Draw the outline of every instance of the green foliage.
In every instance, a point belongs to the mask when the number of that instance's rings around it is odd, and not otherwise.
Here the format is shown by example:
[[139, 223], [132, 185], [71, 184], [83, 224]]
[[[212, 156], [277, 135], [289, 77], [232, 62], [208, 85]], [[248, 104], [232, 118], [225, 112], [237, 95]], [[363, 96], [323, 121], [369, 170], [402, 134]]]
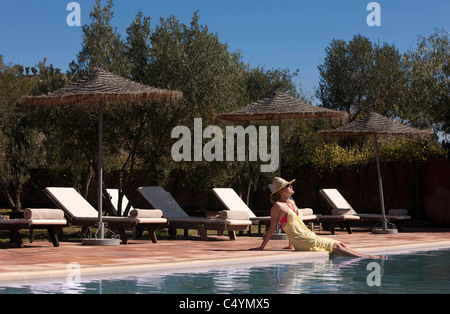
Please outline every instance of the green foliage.
[[8, 65], [4, 64], [3, 59], [3, 55], [0, 55], [0, 106], [2, 110], [12, 110], [17, 103], [20, 99], [22, 97], [28, 93], [32, 87], [32, 80], [27, 76], [23, 74], [24, 70], [23, 66], [19, 65]]
[[45, 136], [44, 146], [46, 150], [46, 166], [56, 171], [64, 173], [66, 177], [72, 180], [72, 185], [84, 195], [86, 195], [88, 187], [96, 169], [98, 151], [97, 132], [97, 112], [95, 108], [79, 105], [73, 105], [69, 106], [54, 106], [40, 109], [38, 113], [46, 123], [42, 126], [42, 130]]
[[101, 5], [101, 0], [96, 0], [94, 6], [93, 10], [90, 14], [91, 24], [82, 26], [83, 34], [83, 38], [82, 49], [77, 56], [77, 63], [74, 61], [70, 64], [71, 72], [78, 77], [83, 76], [90, 72], [93, 68], [98, 67], [116, 74], [124, 76], [128, 71], [128, 67], [124, 50], [124, 44], [116, 28], [111, 27], [111, 21], [114, 16], [113, 9], [113, 0], [107, 0], [107, 4], [103, 7]]
[[71, 83], [72, 79], [73, 78], [69, 75], [62, 74], [60, 69], [54, 68], [52, 64], [47, 67], [47, 58], [44, 58], [44, 60], [40, 62], [34, 70], [36, 76], [33, 82], [33, 86], [31, 90], [31, 94], [36, 96], [49, 93], [56, 90], [61, 88]]
[[24, 74], [24, 68], [19, 65], [4, 65], [2, 56], [0, 54], [0, 166], [0, 190], [3, 192], [11, 207], [15, 211], [21, 210], [21, 195], [24, 184], [30, 179], [30, 170], [38, 166], [41, 156], [38, 133], [33, 126], [33, 117], [18, 111], [16, 105], [20, 98], [29, 93], [32, 88], [32, 79]]
[[184, 113], [186, 120], [193, 122], [193, 118], [201, 116], [207, 122], [211, 121], [213, 113], [235, 108], [240, 102], [240, 95], [242, 91], [242, 79], [243, 70], [239, 60], [239, 55], [230, 53], [226, 44], [221, 43], [217, 35], [209, 33], [208, 28], [200, 24], [198, 13], [194, 12], [190, 25], [183, 24], [173, 16], [166, 19], [161, 19], [151, 37], [151, 61], [148, 69], [152, 75], [148, 83], [154, 86], [183, 91]]
[[449, 32], [444, 29], [436, 29], [435, 33], [427, 37], [419, 37], [418, 45], [416, 50], [409, 51], [405, 56], [405, 63], [409, 80], [409, 87], [405, 102], [404, 110], [412, 124], [418, 126], [432, 128], [436, 131], [441, 132], [450, 133], [450, 39]]
[[342, 40], [333, 40], [327, 48], [324, 63], [319, 66], [320, 76], [319, 87], [315, 95], [321, 100], [323, 107], [344, 111], [350, 114], [351, 121], [366, 113], [376, 112], [389, 117], [396, 116], [406, 86], [405, 76], [402, 67], [402, 58], [395, 46], [385, 43], [381, 45], [372, 43], [367, 38], [356, 34], [348, 43]]
[[[374, 142], [372, 137], [362, 142], [360, 145], [342, 146], [335, 142], [325, 143], [323, 145], [316, 147], [300, 161], [299, 168], [313, 168], [320, 172], [331, 172], [341, 168], [349, 168], [368, 164], [376, 161], [376, 156]], [[403, 138], [392, 138], [379, 141], [380, 161], [386, 163], [399, 162], [412, 163], [421, 165], [431, 158], [438, 157], [443, 157], [447, 154], [442, 147], [434, 141], [419, 140], [411, 140]]]
[[8, 202], [15, 212], [22, 209], [20, 196], [24, 185], [30, 178], [30, 171], [38, 166], [41, 156], [37, 139], [37, 132], [30, 127], [29, 122], [29, 117], [17, 114], [18, 115], [10, 115], [8, 121], [3, 121], [1, 130], [0, 143], [0, 148], [2, 155], [0, 158], [0, 183], [1, 189], [7, 198]]
[[303, 96], [293, 84], [293, 79], [298, 76], [299, 70], [293, 73], [291, 73], [289, 69], [276, 69], [266, 70], [261, 67], [250, 69], [247, 65], [244, 75], [246, 96], [244, 101], [245, 105], [249, 103], [254, 102], [269, 96], [276, 91], [281, 91], [290, 94], [291, 96], [299, 98]]
[[376, 112], [391, 118], [396, 118], [418, 127], [431, 128], [437, 132], [450, 133], [450, 64], [450, 39], [448, 31], [444, 29], [436, 29], [435, 33], [427, 37], [419, 36], [417, 48], [401, 55], [395, 47], [386, 43], [380, 44], [371, 43], [368, 39], [360, 35], [355, 35], [352, 41], [333, 40], [325, 50], [326, 54], [324, 61], [318, 68], [320, 72], [320, 80], [316, 95], [325, 107], [349, 112], [352, 121], [365, 113]]
[[127, 29], [127, 37], [125, 45], [125, 52], [129, 66], [130, 74], [130, 78], [135, 81], [145, 84], [148, 84], [152, 82], [152, 74], [149, 69], [150, 65], [151, 40], [150, 36], [152, 35], [151, 22], [151, 17], [143, 17], [143, 13], [138, 12], [135, 18], [131, 24]]

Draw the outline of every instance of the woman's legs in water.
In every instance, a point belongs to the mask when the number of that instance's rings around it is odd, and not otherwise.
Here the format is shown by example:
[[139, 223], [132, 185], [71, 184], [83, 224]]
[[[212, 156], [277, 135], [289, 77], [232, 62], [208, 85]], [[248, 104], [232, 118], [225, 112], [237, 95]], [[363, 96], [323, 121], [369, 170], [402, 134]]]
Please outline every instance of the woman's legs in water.
[[384, 257], [380, 256], [367, 255], [356, 251], [344, 243], [340, 242], [339, 243], [335, 243], [333, 246], [333, 253], [334, 253], [339, 256], [346, 257], [352, 257], [371, 258], [382, 258]]

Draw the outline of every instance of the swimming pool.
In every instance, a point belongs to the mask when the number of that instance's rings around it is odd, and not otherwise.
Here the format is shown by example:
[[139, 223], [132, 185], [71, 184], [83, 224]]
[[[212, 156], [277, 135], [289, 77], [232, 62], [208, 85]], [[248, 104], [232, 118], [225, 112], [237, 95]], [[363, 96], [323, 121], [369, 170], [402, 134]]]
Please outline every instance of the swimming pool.
[[88, 294], [273, 294], [323, 293], [327, 294], [398, 293], [406, 294], [413, 293], [428, 294], [441, 293], [450, 293], [450, 248], [441, 250], [429, 251], [417, 251], [406, 254], [390, 255], [387, 260], [358, 259], [350, 258], [339, 258], [317, 262], [301, 262], [249, 267], [227, 267], [212, 269], [205, 271], [187, 271], [172, 273], [153, 273], [121, 277], [86, 280], [71, 282], [64, 281], [48, 283], [40, 282], [17, 285], [0, 286], [0, 294], [43, 294], [47, 293]]

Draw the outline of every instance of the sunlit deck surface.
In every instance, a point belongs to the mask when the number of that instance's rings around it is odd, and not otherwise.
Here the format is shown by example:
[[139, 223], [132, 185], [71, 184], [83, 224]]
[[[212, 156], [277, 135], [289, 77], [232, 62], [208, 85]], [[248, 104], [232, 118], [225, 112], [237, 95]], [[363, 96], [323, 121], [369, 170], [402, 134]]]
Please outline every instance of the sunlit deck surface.
[[[10, 248], [5, 244], [0, 245], [0, 283], [8, 281], [19, 282], [44, 278], [49, 279], [64, 278], [72, 269], [68, 265], [74, 262], [81, 266], [81, 276], [105, 276], [149, 272], [166, 272], [199, 268], [205, 268], [213, 266], [222, 267], [237, 264], [243, 264], [247, 266], [274, 262], [295, 261], [307, 261], [328, 259], [328, 253], [302, 252], [295, 252], [283, 249], [287, 244], [287, 240], [271, 240], [264, 251], [252, 251], [248, 249], [258, 247], [261, 243], [261, 236], [240, 236], [234, 241], [230, 240], [227, 235], [219, 236], [211, 235], [208, 241], [201, 241], [196, 237], [183, 238], [179, 236], [176, 238], [160, 237], [156, 244], [147, 239], [130, 239], [129, 244], [111, 247], [82, 246], [81, 241], [73, 242], [61, 242], [59, 247], [54, 247], [48, 241], [39, 241], [31, 243], [24, 242], [24, 248]], [[388, 255], [403, 251], [444, 247], [450, 247], [450, 228], [409, 228], [405, 227], [403, 232], [393, 235], [381, 235], [371, 234], [369, 229], [362, 230], [355, 228], [353, 234], [338, 230], [335, 236], [328, 232], [322, 231], [316, 233], [322, 236], [334, 238], [348, 244], [354, 248], [367, 253]]]

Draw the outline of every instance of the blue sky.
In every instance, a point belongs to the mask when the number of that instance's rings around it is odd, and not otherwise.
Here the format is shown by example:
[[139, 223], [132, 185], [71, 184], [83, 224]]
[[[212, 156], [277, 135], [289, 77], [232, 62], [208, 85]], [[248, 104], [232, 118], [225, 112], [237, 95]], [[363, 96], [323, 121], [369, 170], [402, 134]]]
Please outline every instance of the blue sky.
[[[296, 81], [308, 95], [313, 95], [319, 79], [317, 66], [323, 62], [325, 49], [333, 39], [351, 40], [354, 34], [362, 34], [374, 42], [386, 42], [395, 45], [401, 53], [416, 47], [418, 35], [428, 36], [433, 33], [435, 28], [445, 28], [450, 31], [450, 0], [383, 0], [377, 1], [381, 8], [381, 26], [369, 27], [365, 19], [371, 13], [365, 9], [371, 0], [239, 0], [115, 0], [113, 25], [118, 27], [119, 32], [125, 38], [125, 32], [139, 10], [151, 17], [153, 28], [159, 21], [160, 17], [166, 18], [173, 14], [183, 23], [189, 23], [195, 10], [199, 10], [200, 23], [207, 26], [210, 32], [217, 34], [221, 42], [228, 44], [230, 51], [242, 50], [244, 60], [252, 67], [262, 66], [267, 69], [276, 68], [288, 68], [293, 72], [300, 68], [300, 73]], [[7, 63], [34, 66], [46, 56], [51, 64], [65, 71], [81, 48], [82, 34], [81, 27], [68, 27], [66, 19], [70, 12], [65, 9], [72, 0], [0, 0], [0, 53]], [[89, 15], [95, 0], [77, 0], [81, 7], [81, 24], [90, 23]]]

